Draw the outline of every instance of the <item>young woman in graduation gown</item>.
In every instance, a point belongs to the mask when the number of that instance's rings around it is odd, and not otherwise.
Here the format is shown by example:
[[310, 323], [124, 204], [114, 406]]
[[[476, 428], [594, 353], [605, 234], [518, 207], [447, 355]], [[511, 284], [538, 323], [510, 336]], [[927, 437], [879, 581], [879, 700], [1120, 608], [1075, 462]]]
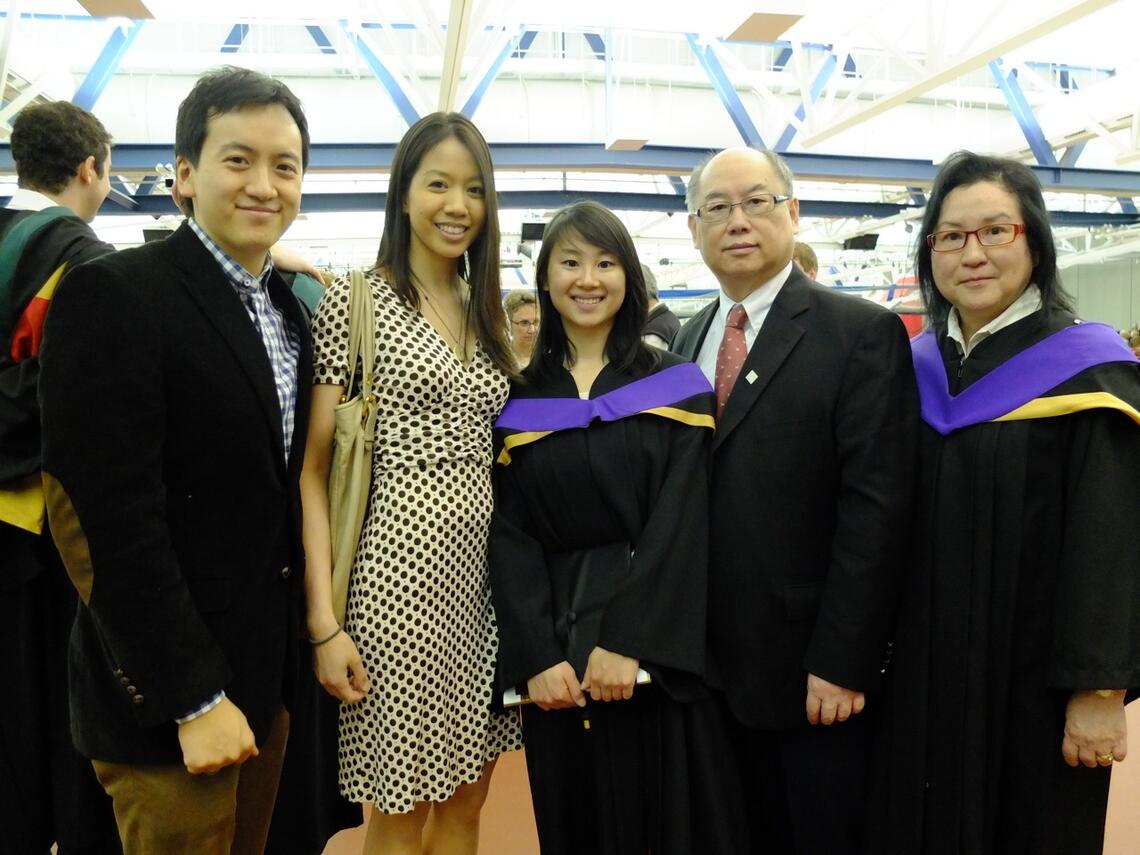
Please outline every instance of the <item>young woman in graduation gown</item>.
[[[500, 628], [499, 672], [503, 686], [521, 686], [531, 702], [523, 707], [524, 740], [542, 853], [673, 853], [746, 851], [724, 732], [703, 687], [707, 542], [707, 454], [713, 431], [714, 397], [698, 367], [640, 343], [648, 300], [635, 248], [620, 219], [595, 202], [580, 202], [560, 210], [548, 224], [536, 267], [542, 324], [533, 357], [496, 425], [495, 505], [490, 550], [492, 593]], [[639, 670], [652, 682], [639, 682]]]
[[1140, 542], [1135, 535], [1140, 465], [1140, 364], [1111, 328], [1075, 319], [1060, 286], [1048, 216], [1036, 177], [1020, 163], [961, 152], [947, 160], [933, 186], [917, 254], [918, 277], [931, 325], [913, 344], [924, 420], [913, 563], [905, 589], [890, 675], [890, 697], [873, 808], [871, 852], [898, 855], [1101, 855], [1111, 766], [1128, 752], [1124, 707], [1125, 691], [1140, 686]]

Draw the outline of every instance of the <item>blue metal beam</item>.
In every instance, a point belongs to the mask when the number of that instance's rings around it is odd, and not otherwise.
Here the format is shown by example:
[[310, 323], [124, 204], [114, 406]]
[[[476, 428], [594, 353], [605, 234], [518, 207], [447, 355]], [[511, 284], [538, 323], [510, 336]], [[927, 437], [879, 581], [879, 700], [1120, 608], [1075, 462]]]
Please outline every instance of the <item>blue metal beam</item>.
[[306, 25], [306, 29], [315, 43], [320, 49], [321, 53], [329, 55], [338, 53], [321, 26], [315, 25]]
[[[608, 151], [602, 143], [497, 143], [490, 146], [497, 171], [608, 171], [687, 176], [695, 165], [716, 150], [707, 148], [648, 145], [638, 151]], [[784, 155], [795, 175], [802, 180], [893, 184], [908, 187], [930, 187], [939, 168], [930, 160], [875, 157], [857, 157], [796, 152]], [[1112, 196], [1140, 196], [1140, 171], [1070, 168], [1031, 166], [1045, 190]], [[312, 145], [310, 170], [349, 172], [387, 171], [392, 161], [396, 143], [319, 143]], [[113, 149], [115, 172], [149, 174], [157, 163], [174, 162], [173, 145], [169, 144], [117, 144]], [[15, 168], [8, 143], [0, 144], [0, 175], [15, 175]]]
[[472, 118], [490, 86], [499, 74], [505, 62], [515, 51], [524, 31], [521, 26], [517, 34], [506, 42], [484, 76], [477, 84], [460, 111], [465, 116]]
[[684, 196], [686, 192], [686, 183], [678, 176], [672, 175], [674, 176], [669, 176], [669, 180], [672, 187], [677, 195]]
[[516, 50], [512, 55], [512, 58], [524, 59], [538, 33], [534, 30], [529, 30], [524, 32], [518, 43]]
[[1088, 140], [1084, 140], [1068, 147], [1064, 153], [1060, 161], [1060, 166], [1070, 168], [1076, 166], [1077, 161], [1085, 148]]
[[1134, 225], [1140, 222], [1140, 213], [1105, 213], [1074, 211], [1050, 211], [1049, 215], [1052, 226], [1089, 227], [1106, 225], [1119, 226]]
[[781, 48], [779, 53], [773, 62], [773, 70], [780, 71], [785, 69], [792, 56], [792, 49], [789, 45]]
[[107, 42], [72, 98], [72, 103], [86, 110], [90, 111], [116, 72], [126, 52], [134, 41], [145, 22], [141, 20], [131, 22], [129, 28], [116, 27], [109, 37]]
[[917, 206], [925, 206], [927, 200], [925, 193], [921, 188], [915, 187], [907, 187], [912, 203]]
[[695, 56], [707, 75], [715, 91], [729, 113], [731, 119], [747, 145], [759, 148], [766, 147], [737, 92], [728, 77], [711, 46], [702, 47], [696, 34], [690, 33], [685, 35]]
[[349, 28], [346, 21], [341, 21], [340, 26], [387, 92], [406, 123], [410, 126], [421, 118], [398, 80], [364, 39], [360, 35]]
[[604, 61], [607, 53], [607, 47], [602, 36], [596, 33], [587, 32], [583, 33], [584, 37], [592, 50], [597, 60]]
[[[118, 208], [117, 212], [134, 214], [139, 213], [139, 204], [135, 197], [127, 192], [125, 186], [122, 190], [116, 189], [113, 185], [107, 196], [107, 202]], [[111, 183], [114, 184], [114, 178]], [[123, 186], [120, 181], [120, 187]]]
[[1136, 215], [1138, 211], [1135, 201], [1131, 198], [1122, 196], [1117, 198], [1123, 213], [1129, 215]]
[[234, 25], [230, 32], [227, 36], [220, 50], [221, 53], [236, 53], [243, 44], [250, 28], [248, 24], [239, 24]]
[[1059, 67], [1063, 68], [1067, 71], [1106, 77], [1115, 75], [1115, 69], [1067, 63], [1062, 64], [1047, 62], [1030, 61], [1025, 64], [1034, 70], [1050, 75]]
[[[648, 211], [686, 213], [684, 197], [670, 193], [629, 193], [568, 189], [564, 190], [512, 191], [499, 193], [499, 209], [527, 210], [556, 208], [581, 199], [593, 199], [614, 210]], [[386, 193], [309, 193], [302, 197], [300, 210], [304, 213], [335, 212], [361, 212], [384, 211], [386, 200]], [[801, 200], [801, 216], [818, 217], [882, 217], [896, 214], [907, 206], [884, 203], [814, 200]], [[115, 205], [104, 204], [100, 214], [164, 215], [176, 212], [172, 198], [165, 195], [145, 195], [133, 197], [134, 208], [129, 211]]]
[[1048, 166], [1057, 166], [1056, 157], [1043, 132], [1019, 84], [1016, 69], [1012, 69], [1008, 76], [1003, 74], [1000, 59], [989, 61], [988, 66], [1006, 100], [1010, 110], [1017, 121], [1039, 165]]
[[[500, 193], [499, 208], [511, 210], [533, 210], [537, 208], [555, 208], [582, 199], [593, 199], [615, 210], [647, 211], [685, 213], [684, 197], [669, 193], [626, 193], [568, 189], [564, 190], [511, 191]], [[305, 213], [336, 212], [377, 212], [385, 209], [386, 193], [309, 193], [302, 198], [301, 211]], [[909, 208], [905, 205], [884, 203], [820, 200], [800, 200], [800, 214], [806, 217], [838, 218], [891, 216]], [[101, 215], [142, 215], [159, 216], [178, 213], [172, 197], [163, 195], [139, 195], [118, 201], [108, 200], [99, 211]], [[1050, 213], [1051, 223], [1056, 226], [1140, 225], [1140, 214], [1055, 211]], [[7, 197], [0, 197], [0, 205], [8, 203]]]
[[[829, 54], [826, 58], [811, 86], [807, 96], [813, 104], [820, 96], [838, 65], [837, 59], [834, 54]], [[797, 133], [797, 127], [790, 122], [777, 142], [775, 150], [779, 152], [785, 152]], [[803, 99], [794, 114], [801, 123], [806, 117], [806, 108], [804, 100]]]

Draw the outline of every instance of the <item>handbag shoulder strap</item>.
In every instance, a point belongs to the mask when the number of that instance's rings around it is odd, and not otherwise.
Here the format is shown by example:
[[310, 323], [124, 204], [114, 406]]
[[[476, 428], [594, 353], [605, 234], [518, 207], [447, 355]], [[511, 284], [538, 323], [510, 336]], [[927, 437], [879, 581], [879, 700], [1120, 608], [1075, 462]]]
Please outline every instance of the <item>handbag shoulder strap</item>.
[[373, 373], [375, 366], [375, 315], [371, 287], [361, 270], [353, 269], [350, 273], [349, 325], [349, 344], [348, 363], [350, 367], [349, 387], [345, 393], [346, 397], [351, 397], [352, 376], [355, 372], [355, 367], [359, 359], [361, 366], [361, 378], [360, 393], [366, 397], [372, 394], [374, 388]]

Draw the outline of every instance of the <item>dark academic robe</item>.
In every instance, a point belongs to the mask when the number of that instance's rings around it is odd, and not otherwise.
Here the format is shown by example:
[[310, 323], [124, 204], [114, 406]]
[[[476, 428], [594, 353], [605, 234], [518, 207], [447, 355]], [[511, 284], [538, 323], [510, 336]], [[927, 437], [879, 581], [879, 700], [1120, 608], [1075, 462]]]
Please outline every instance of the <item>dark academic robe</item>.
[[495, 430], [501, 452], [495, 470], [495, 508], [490, 537], [490, 579], [500, 631], [499, 669], [502, 685], [515, 686], [563, 660], [572, 661], [582, 678], [586, 655], [595, 645], [636, 659], [653, 678], [652, 685], [635, 687], [633, 699], [558, 711], [524, 707], [524, 738], [540, 842], [544, 853], [675, 853], [740, 851], [743, 808], [735, 804], [727, 742], [700, 680], [705, 657], [707, 537], [707, 450], [712, 437], [714, 398], [699, 368], [663, 353], [658, 368], [647, 376], [629, 376], [607, 366], [596, 379], [588, 401], [582, 401], [568, 371], [548, 387], [516, 385]]
[[[98, 785], [89, 761], [77, 754], [71, 742], [67, 690], [67, 640], [78, 600], [47, 529], [38, 534], [14, 523], [0, 497], [0, 648], [6, 652], [0, 665], [0, 765], [0, 850], [22, 853], [46, 853], [55, 841], [61, 853], [117, 853], [120, 849], [109, 798]], [[41, 433], [37, 386], [40, 372], [39, 355], [45, 317], [63, 272], [111, 251], [79, 217], [66, 214], [42, 226], [26, 241], [0, 293], [0, 490], [21, 486], [42, 510], [43, 502], [39, 482]], [[0, 240], [9, 235], [14, 226], [32, 216], [30, 212], [0, 208]]]
[[992, 335], [963, 359], [943, 331], [915, 340], [915, 359], [923, 411], [916, 533], [895, 641], [871, 821], [872, 853], [915, 855], [1100, 855], [1111, 769], [1069, 768], [1061, 755], [1066, 702], [1073, 690], [1140, 686], [1140, 543], [1134, 529], [1140, 506], [1140, 365], [1110, 328], [1040, 311]]

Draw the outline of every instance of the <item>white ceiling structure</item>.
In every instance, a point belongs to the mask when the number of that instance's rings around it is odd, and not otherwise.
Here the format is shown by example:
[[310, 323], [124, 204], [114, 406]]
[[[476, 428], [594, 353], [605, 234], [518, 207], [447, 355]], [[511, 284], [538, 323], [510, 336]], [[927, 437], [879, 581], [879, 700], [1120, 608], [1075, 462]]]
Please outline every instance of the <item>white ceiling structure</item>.
[[[141, 227], [172, 207], [162, 198], [177, 105], [201, 71], [227, 63], [256, 68], [287, 81], [306, 106], [316, 150], [306, 187], [306, 210], [287, 237], [334, 267], [368, 262], [378, 244], [387, 157], [410, 121], [435, 109], [462, 109], [480, 126], [495, 152], [504, 234], [579, 195], [594, 195], [621, 211], [648, 262], [659, 263], [662, 283], [704, 284], [677, 199], [692, 162], [701, 152], [749, 142], [782, 150], [796, 170], [806, 213], [801, 233], [834, 268], [833, 281], [893, 282], [909, 272], [915, 222], [937, 163], [959, 147], [1010, 155], [1036, 165], [1057, 218], [1063, 266], [1140, 254], [1140, 63], [1135, 37], [1140, 0], [1039, 0], [1035, 3], [916, 0], [714, 0], [706, 3], [632, 0], [337, 0], [249, 3], [215, 0], [12, 0], [0, 4], [0, 140], [21, 108], [38, 99], [71, 99], [97, 114], [114, 136], [119, 215], [98, 217], [97, 229], [118, 245], [141, 241]], [[845, 239], [872, 232], [880, 236], [874, 253], [841, 249]], [[13, 186], [10, 154], [0, 146], [0, 197]]]

